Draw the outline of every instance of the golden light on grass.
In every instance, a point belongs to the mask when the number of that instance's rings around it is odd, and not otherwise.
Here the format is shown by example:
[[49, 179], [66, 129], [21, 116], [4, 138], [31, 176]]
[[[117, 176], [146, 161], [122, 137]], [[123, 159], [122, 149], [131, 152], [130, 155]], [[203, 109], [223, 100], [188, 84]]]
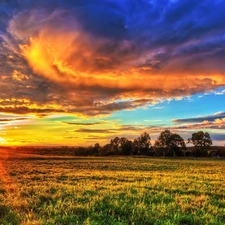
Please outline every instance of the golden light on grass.
[[[121, 157], [82, 157], [38, 155], [38, 150], [18, 149], [10, 152], [6, 159], [1, 158], [1, 162], [4, 167], [4, 176], [0, 178], [3, 185], [0, 189], [0, 198], [4, 200], [4, 205], [11, 208], [16, 214], [22, 224], [106, 224], [107, 220], [111, 224], [119, 223], [124, 224], [130, 223], [137, 224], [188, 224], [224, 224], [224, 183], [225, 179], [223, 171], [224, 165], [224, 160], [204, 160], [168, 159]], [[11, 189], [7, 188], [6, 174], [17, 189], [17, 197], [12, 201], [12, 195], [7, 195]]]

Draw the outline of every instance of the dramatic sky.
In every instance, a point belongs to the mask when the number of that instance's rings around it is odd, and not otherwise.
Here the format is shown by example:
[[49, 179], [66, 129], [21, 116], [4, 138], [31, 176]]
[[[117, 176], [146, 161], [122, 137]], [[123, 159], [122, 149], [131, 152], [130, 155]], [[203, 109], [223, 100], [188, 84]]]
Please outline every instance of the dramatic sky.
[[109, 142], [114, 136], [126, 137], [132, 140], [145, 131], [151, 134], [152, 145], [162, 130], [168, 129], [179, 134], [186, 140], [193, 133], [200, 130], [209, 132], [213, 140], [214, 145], [225, 145], [225, 13], [225, 1], [221, 0], [62, 0], [0, 0], [0, 145], [92, 145], [98, 141], [102, 145]]

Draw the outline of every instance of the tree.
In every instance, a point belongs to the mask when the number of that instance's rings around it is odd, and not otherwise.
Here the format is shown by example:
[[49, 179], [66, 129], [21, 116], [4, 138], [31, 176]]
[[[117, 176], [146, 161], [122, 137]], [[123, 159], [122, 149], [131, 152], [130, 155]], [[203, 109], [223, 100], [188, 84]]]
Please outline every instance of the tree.
[[132, 141], [130, 141], [126, 138], [125, 137], [119, 138], [120, 137], [116, 137], [110, 141], [111, 150], [111, 154], [118, 154], [127, 155], [131, 154], [132, 146], [133, 148], [132, 144], [133, 145]]
[[161, 132], [159, 137], [158, 138], [155, 142], [155, 147], [157, 148], [161, 148], [163, 151], [163, 155], [166, 156], [174, 156], [176, 155], [181, 156], [182, 154], [182, 149], [185, 149], [186, 147], [185, 143], [182, 137], [179, 135], [175, 133], [170, 132], [170, 130], [166, 130], [162, 132]]
[[212, 141], [208, 132], [198, 131], [197, 133], [193, 133], [191, 138], [188, 139], [188, 143], [192, 143], [195, 147], [195, 153], [194, 151], [195, 156], [207, 156], [207, 151], [210, 147], [212, 145]]
[[135, 153], [138, 153], [139, 155], [143, 154], [147, 155], [151, 146], [151, 140], [150, 135], [146, 132], [145, 132], [141, 134], [141, 136], [134, 140], [134, 149]]
[[119, 152], [119, 150], [120, 138], [118, 137], [113, 138], [115, 139], [111, 139], [110, 143], [111, 147], [111, 153], [116, 154], [120, 153]]
[[93, 155], [98, 155], [99, 151], [100, 147], [101, 148], [99, 143], [95, 143], [94, 147], [93, 148]]
[[133, 145], [132, 141], [131, 141], [124, 137], [122, 137], [121, 139], [120, 137], [119, 150], [120, 148], [120, 153], [123, 155], [129, 155], [131, 154], [132, 146]]
[[105, 145], [97, 151], [100, 153], [98, 154], [104, 156], [110, 154], [111, 154], [111, 145], [109, 144], [107, 144]]

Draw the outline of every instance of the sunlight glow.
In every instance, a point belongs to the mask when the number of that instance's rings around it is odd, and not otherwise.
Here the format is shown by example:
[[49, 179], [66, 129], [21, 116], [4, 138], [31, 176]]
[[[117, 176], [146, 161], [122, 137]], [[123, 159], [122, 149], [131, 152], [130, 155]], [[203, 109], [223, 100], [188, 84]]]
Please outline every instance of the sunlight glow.
[[4, 138], [0, 137], [0, 144], [6, 144], [6, 140]]

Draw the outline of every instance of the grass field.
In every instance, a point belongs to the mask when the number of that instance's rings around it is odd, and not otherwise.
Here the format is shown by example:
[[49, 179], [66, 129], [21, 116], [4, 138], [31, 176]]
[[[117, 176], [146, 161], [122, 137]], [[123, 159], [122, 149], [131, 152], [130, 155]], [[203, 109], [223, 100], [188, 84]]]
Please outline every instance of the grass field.
[[64, 157], [36, 155], [17, 153], [11, 150], [0, 150], [0, 224], [9, 225], [19, 224], [56, 225], [89, 224], [93, 225], [124, 224], [146, 225], [154, 224], [158, 225], [174, 224], [187, 225], [200, 224], [204, 225], [211, 224], [225, 224], [225, 161], [220, 159], [215, 160], [205, 159], [171, 159], [155, 158], [121, 157]]

